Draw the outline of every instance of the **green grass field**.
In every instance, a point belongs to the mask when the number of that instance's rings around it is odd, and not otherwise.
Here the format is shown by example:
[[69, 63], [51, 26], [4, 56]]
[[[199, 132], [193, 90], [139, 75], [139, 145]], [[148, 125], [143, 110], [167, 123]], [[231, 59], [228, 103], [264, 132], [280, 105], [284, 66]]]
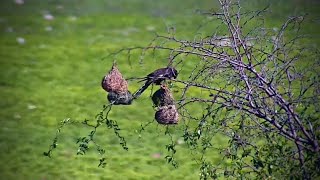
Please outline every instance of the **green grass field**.
[[[105, 93], [100, 86], [101, 77], [110, 70], [113, 60], [116, 60], [121, 71], [126, 77], [141, 77], [160, 66], [165, 66], [167, 62], [165, 54], [143, 60], [143, 63], [139, 63], [139, 53], [133, 54], [130, 63], [125, 54], [114, 57], [103, 58], [110, 53], [122, 48], [147, 45], [154, 37], [154, 32], [165, 34], [168, 26], [175, 26], [177, 35], [193, 38], [197, 25], [202, 22], [201, 16], [195, 14], [195, 9], [212, 8], [218, 9], [217, 4], [209, 0], [203, 1], [187, 0], [165, 1], [122, 0], [117, 2], [97, 0], [90, 1], [30, 0], [20, 5], [8, 0], [1, 2], [0, 13], [0, 55], [1, 69], [0, 92], [1, 96], [0, 107], [0, 142], [1, 146], [0, 165], [0, 179], [8, 179], [121, 179], [197, 179], [199, 175], [199, 167], [193, 159], [197, 155], [188, 150], [184, 144], [178, 144], [176, 158], [180, 167], [176, 169], [167, 163], [164, 157], [168, 154], [165, 146], [171, 142], [171, 137], [165, 134], [165, 128], [154, 122], [139, 134], [140, 125], [153, 121], [154, 111], [147, 92], [131, 106], [118, 106], [113, 108], [110, 117], [118, 122], [121, 129], [120, 133], [126, 138], [129, 151], [123, 151], [112, 129], [101, 127], [97, 133], [97, 141], [105, 148], [107, 164], [105, 168], [98, 168], [99, 156], [93, 146], [85, 156], [77, 155], [77, 138], [88, 135], [92, 130], [78, 124], [67, 126], [62, 130], [58, 146], [50, 159], [42, 155], [48, 148], [53, 139], [59, 122], [67, 118], [80, 122], [86, 119], [94, 121], [95, 116], [107, 102]], [[317, 46], [319, 42], [319, 17], [317, 11], [319, 4], [312, 1], [304, 3], [287, 5], [288, 1], [282, 1], [271, 5], [274, 10], [267, 22], [271, 27], [279, 25], [289, 13], [297, 14], [310, 11], [312, 20], [308, 23], [304, 31], [316, 37], [312, 42]], [[181, 139], [182, 125], [170, 128], [174, 142]], [[128, 88], [132, 91], [138, 89], [140, 84], [131, 81]], [[247, 8], [258, 8], [262, 4], [245, 2]], [[219, 152], [211, 151], [212, 161], [219, 160]], [[217, 137], [214, 143], [223, 145], [226, 141], [221, 137]], [[192, 63], [186, 66], [193, 67]], [[49, 14], [53, 16], [51, 21]]]

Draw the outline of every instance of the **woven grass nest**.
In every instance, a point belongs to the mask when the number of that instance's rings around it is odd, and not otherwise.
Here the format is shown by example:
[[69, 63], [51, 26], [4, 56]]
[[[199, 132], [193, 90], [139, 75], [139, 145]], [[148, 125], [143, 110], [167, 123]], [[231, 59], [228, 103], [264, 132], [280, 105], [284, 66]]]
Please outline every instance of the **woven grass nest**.
[[172, 94], [170, 90], [165, 83], [160, 86], [160, 89], [155, 92], [152, 97], [152, 100], [154, 104], [157, 108], [157, 110], [155, 114], [155, 118], [158, 123], [161, 124], [169, 125], [176, 124], [178, 123], [179, 115], [177, 110], [174, 104], [174, 99]]
[[158, 90], [153, 94], [152, 99], [153, 102], [156, 107], [166, 106], [170, 105], [174, 105], [174, 101], [173, 96], [170, 90], [167, 86], [168, 85], [162, 84]]
[[128, 84], [126, 80], [123, 77], [118, 68], [117, 68], [115, 62], [108, 74], [104, 76], [102, 80], [101, 85], [104, 90], [108, 92], [108, 96], [107, 97], [110, 103], [112, 103], [115, 105], [129, 105], [131, 104], [133, 99], [132, 95], [128, 90]]
[[103, 89], [108, 92], [115, 92], [119, 94], [124, 93], [128, 91], [128, 84], [126, 80], [125, 80], [120, 72], [116, 66], [115, 62], [107, 75], [102, 79], [102, 83], [101, 84]]
[[177, 110], [175, 106], [176, 105], [167, 105], [169, 106], [165, 106], [159, 107], [158, 111], [156, 111], [155, 116], [156, 121], [160, 124], [170, 125], [177, 124], [179, 119], [179, 115]]

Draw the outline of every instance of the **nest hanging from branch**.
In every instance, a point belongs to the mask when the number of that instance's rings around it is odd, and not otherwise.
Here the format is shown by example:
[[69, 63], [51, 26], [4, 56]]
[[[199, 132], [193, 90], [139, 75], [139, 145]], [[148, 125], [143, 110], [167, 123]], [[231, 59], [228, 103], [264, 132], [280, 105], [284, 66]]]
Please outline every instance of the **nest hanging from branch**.
[[175, 106], [176, 105], [167, 105], [169, 106], [164, 106], [160, 107], [156, 113], [155, 112], [155, 117], [156, 121], [160, 124], [170, 125], [175, 124], [177, 124], [179, 119], [179, 115], [177, 110]]
[[128, 90], [128, 84], [127, 82], [123, 77], [118, 68], [117, 68], [115, 62], [108, 74], [103, 77], [101, 84], [102, 88], [106, 91], [109, 92], [107, 98], [109, 102], [114, 104], [115, 105], [129, 105], [131, 104], [133, 99], [132, 95]]
[[178, 123], [179, 115], [177, 110], [174, 104], [174, 99], [172, 94], [170, 90], [167, 86], [166, 84], [162, 84], [158, 90], [153, 94], [152, 99], [152, 100], [154, 104], [157, 108], [158, 109], [155, 114], [155, 118], [158, 123], [161, 124], [169, 125], [176, 124]]
[[114, 63], [111, 70], [109, 72], [102, 80], [102, 82], [101, 84], [103, 89], [108, 92], [115, 92], [119, 94], [124, 93], [128, 91], [128, 84], [126, 80], [125, 80], [120, 72], [116, 66], [116, 64]]
[[162, 84], [158, 90], [153, 94], [152, 99], [153, 102], [156, 107], [172, 105], [174, 105], [174, 101], [173, 96], [170, 90], [167, 86], [168, 85]]

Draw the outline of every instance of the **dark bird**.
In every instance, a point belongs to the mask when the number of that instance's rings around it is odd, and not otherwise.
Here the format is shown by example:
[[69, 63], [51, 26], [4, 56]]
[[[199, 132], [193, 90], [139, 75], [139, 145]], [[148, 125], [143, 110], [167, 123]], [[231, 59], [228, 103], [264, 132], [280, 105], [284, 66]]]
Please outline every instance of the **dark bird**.
[[136, 98], [140, 96], [149, 86], [153, 83], [157, 85], [159, 85], [164, 81], [167, 79], [176, 79], [178, 75], [178, 73], [176, 69], [172, 67], [165, 67], [167, 68], [162, 68], [158, 69], [153, 72], [149, 74], [144, 78], [140, 81], [146, 81], [145, 83], [138, 91], [133, 94], [133, 97]]

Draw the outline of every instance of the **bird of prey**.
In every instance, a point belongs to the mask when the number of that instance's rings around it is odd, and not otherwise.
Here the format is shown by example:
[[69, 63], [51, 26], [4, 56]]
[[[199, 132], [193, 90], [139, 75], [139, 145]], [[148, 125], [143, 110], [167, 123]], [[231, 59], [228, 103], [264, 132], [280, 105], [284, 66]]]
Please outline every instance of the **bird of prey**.
[[146, 81], [145, 83], [138, 91], [133, 94], [133, 97], [136, 98], [140, 96], [149, 86], [153, 83], [157, 85], [159, 85], [164, 81], [167, 79], [176, 79], [178, 75], [178, 73], [176, 69], [172, 67], [165, 67], [167, 68], [162, 68], [158, 69], [153, 72], [149, 74], [144, 78], [140, 81]]

